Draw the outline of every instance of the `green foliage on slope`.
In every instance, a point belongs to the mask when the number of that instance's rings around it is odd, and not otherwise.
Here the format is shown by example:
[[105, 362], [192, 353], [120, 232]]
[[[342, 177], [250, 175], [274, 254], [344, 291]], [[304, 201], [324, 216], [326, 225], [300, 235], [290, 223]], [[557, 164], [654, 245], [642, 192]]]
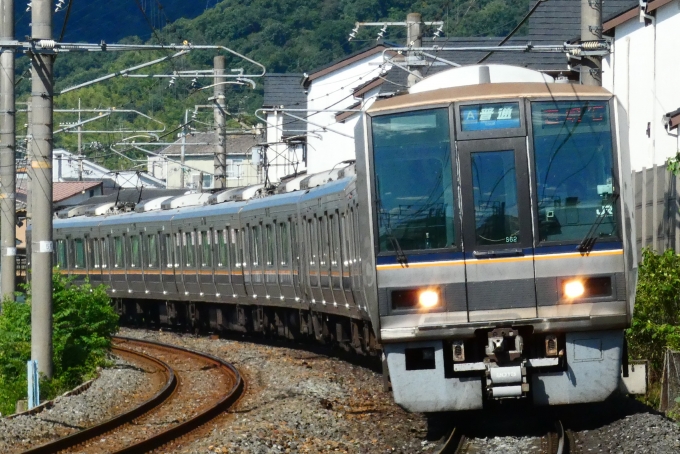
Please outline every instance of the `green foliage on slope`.
[[[77, 286], [71, 284], [71, 280], [57, 272], [53, 273], [53, 308], [54, 312], [53, 327], [53, 345], [54, 379], [47, 381], [41, 381], [41, 400], [50, 399], [63, 392], [76, 386], [84, 380], [93, 376], [97, 367], [103, 364], [111, 342], [111, 336], [118, 330], [118, 317], [103, 286], [93, 288], [88, 284]], [[29, 290], [27, 303], [5, 301], [0, 316], [0, 411], [3, 415], [12, 414], [17, 400], [26, 398], [27, 386], [27, 369], [26, 362], [30, 359], [31, 345], [31, 299]]]

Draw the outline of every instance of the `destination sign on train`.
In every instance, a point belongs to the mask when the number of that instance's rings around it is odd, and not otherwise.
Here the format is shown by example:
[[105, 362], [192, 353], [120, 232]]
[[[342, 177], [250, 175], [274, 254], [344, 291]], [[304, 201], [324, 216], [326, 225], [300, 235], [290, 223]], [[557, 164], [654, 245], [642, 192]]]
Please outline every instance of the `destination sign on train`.
[[478, 104], [462, 106], [460, 108], [461, 125], [463, 131], [478, 131], [516, 128], [520, 128], [520, 112], [519, 103], [515, 102], [510, 103]]

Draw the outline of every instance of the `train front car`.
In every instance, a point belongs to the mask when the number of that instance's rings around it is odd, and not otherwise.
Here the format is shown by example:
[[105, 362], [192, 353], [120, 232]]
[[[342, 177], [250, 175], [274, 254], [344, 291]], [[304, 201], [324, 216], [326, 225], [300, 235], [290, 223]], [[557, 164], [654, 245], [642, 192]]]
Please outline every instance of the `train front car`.
[[429, 412], [483, 408], [488, 401], [507, 398], [530, 398], [537, 406], [602, 401], [616, 391], [620, 382], [625, 329], [630, 323], [636, 273], [627, 149], [617, 136], [617, 102], [611, 93], [599, 87], [555, 83], [547, 76], [525, 69], [492, 65], [454, 69], [417, 83], [408, 94], [374, 102], [357, 131], [358, 195], [366, 234], [362, 244], [363, 280], [375, 330], [384, 348], [396, 402], [409, 410]]

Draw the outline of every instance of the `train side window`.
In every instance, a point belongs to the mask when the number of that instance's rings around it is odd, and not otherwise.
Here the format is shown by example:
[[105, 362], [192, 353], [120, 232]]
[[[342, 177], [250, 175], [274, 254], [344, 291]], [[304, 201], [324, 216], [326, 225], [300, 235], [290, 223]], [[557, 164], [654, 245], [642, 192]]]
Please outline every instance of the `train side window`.
[[95, 269], [99, 269], [101, 267], [100, 254], [101, 249], [99, 243], [99, 239], [90, 239], [90, 250], [91, 264], [92, 262]]
[[281, 266], [287, 266], [290, 262], [290, 241], [288, 223], [279, 223], [279, 239], [278, 243], [280, 248], [279, 253], [279, 260]]
[[244, 266], [244, 249], [245, 233], [245, 229], [233, 229], [232, 232], [232, 244], [236, 243], [236, 268], [240, 268]]
[[57, 254], [57, 263], [58, 267], [63, 269], [67, 268], [67, 257], [66, 240], [57, 240], [57, 246], [56, 250]]
[[266, 251], [267, 255], [266, 260], [266, 264], [268, 268], [274, 267], [274, 263], [275, 259], [274, 254], [274, 245], [275, 241], [274, 232], [271, 224], [265, 224], [266, 246]]
[[350, 261], [349, 252], [349, 238], [348, 231], [347, 218], [346, 213], [343, 213], [341, 217], [340, 226], [341, 233], [342, 255], [343, 265], [348, 266]]
[[114, 237], [114, 267], [119, 268], [124, 267], [124, 255], [122, 237]]
[[253, 267], [259, 267], [261, 264], [260, 250], [261, 240], [261, 226], [257, 225], [251, 228], [251, 233], [250, 250], [252, 263]]
[[320, 242], [320, 264], [326, 267], [329, 265], [329, 249], [328, 226], [328, 219], [325, 215], [317, 219], [318, 220], [317, 224], [320, 232], [318, 238]]
[[85, 255], [84, 244], [83, 239], [79, 238], [73, 239], [74, 249], [74, 262], [75, 268], [85, 268]]
[[136, 267], [140, 267], [141, 261], [140, 246], [139, 235], [135, 234], [130, 236], [130, 267], [132, 268]]
[[172, 238], [172, 234], [164, 234], [165, 248], [165, 262], [168, 268], [173, 268], [175, 263], [174, 258], [174, 251], [175, 247]]
[[194, 267], [196, 262], [195, 261], [195, 232], [185, 232], [183, 240], [185, 242], [183, 243], [185, 252], [185, 263], [187, 267]]
[[174, 266], [179, 267], [182, 262], [183, 246], [183, 241], [184, 235], [180, 232], [175, 234], [175, 238], [174, 261]]
[[358, 218], [354, 210], [352, 208], [351, 213], [351, 226], [352, 230], [351, 241], [352, 259], [353, 263], [357, 262], [360, 256], [359, 247], [358, 248], [359, 243], [358, 234]]
[[338, 218], [340, 216], [336, 210], [336, 214], [330, 217], [330, 228], [331, 250], [331, 266], [336, 269], [339, 265], [340, 257], [340, 246], [341, 242], [340, 238]]
[[308, 222], [308, 233], [310, 248], [310, 265], [315, 265], [317, 260], [318, 252], [317, 233], [314, 225], [311, 218]]
[[147, 250], [148, 264], [149, 268], [157, 268], [159, 262], [158, 258], [158, 254], [157, 235], [156, 234], [147, 235]]
[[212, 258], [211, 237], [210, 232], [206, 231], [201, 231], [199, 240], [201, 245], [202, 255], [201, 259], [202, 261], [201, 265], [205, 268], [212, 268]]
[[214, 233], [214, 243], [217, 247], [218, 256], [216, 266], [219, 267], [226, 267], [227, 265], [226, 247], [225, 240], [225, 230], [215, 230]]
[[298, 267], [299, 258], [298, 254], [299, 254], [297, 234], [297, 226], [295, 221], [289, 221], [290, 228], [291, 248], [291, 261]]
[[101, 267], [103, 268], [107, 268], [108, 266], [109, 261], [110, 243], [109, 237], [105, 237], [101, 242], [101, 246], [102, 246], [101, 250], [102, 254], [101, 257]]

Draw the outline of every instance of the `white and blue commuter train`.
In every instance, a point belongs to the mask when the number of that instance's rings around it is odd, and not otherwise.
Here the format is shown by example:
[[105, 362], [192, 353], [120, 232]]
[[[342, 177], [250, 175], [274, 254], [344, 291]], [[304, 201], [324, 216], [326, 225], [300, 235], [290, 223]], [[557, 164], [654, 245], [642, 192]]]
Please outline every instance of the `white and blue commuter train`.
[[282, 184], [277, 194], [248, 198], [254, 187], [210, 195], [211, 204], [175, 208], [171, 199], [164, 202], [168, 209], [151, 209], [154, 200], [132, 212], [99, 216], [83, 215], [54, 221], [55, 261], [61, 272], [107, 285], [123, 317], [152, 323], [262, 333], [295, 339], [309, 338], [365, 353], [384, 353], [396, 402], [409, 410], [429, 412], [483, 408], [486, 402], [504, 398], [530, 398], [537, 406], [602, 401], [617, 391], [626, 360], [623, 331], [631, 322], [636, 277], [632, 196], [627, 142], [617, 131], [625, 131], [626, 115], [611, 93], [602, 88], [555, 82], [548, 76], [521, 68], [490, 65], [452, 69], [427, 78], [402, 95], [376, 101], [363, 115], [356, 132], [357, 164]]

